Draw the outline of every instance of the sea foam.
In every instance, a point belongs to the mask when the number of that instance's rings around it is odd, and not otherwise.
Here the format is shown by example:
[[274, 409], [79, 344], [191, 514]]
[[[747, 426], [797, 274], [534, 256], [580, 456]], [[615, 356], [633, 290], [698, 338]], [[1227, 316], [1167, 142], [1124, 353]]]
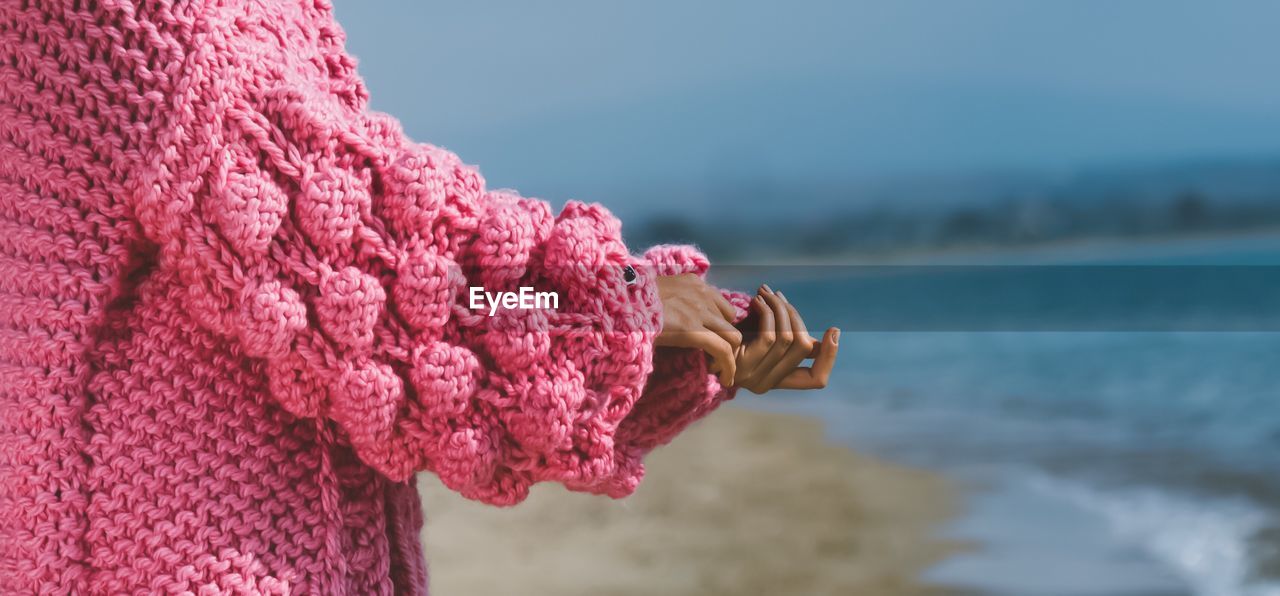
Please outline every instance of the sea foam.
[[1128, 542], [1169, 567], [1199, 596], [1280, 596], [1280, 581], [1254, 578], [1249, 544], [1254, 534], [1268, 525], [1269, 517], [1267, 510], [1242, 500], [1202, 498], [1172, 494], [1148, 488], [1120, 489], [1098, 489], [1042, 476], [1032, 482], [1036, 488], [1100, 515], [1106, 519], [1119, 540]]

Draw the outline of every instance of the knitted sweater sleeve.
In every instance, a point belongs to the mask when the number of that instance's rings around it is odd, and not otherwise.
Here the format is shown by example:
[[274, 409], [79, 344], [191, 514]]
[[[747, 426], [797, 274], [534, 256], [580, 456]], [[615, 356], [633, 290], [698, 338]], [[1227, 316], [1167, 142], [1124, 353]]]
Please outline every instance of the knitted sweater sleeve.
[[[604, 207], [571, 202], [556, 216], [547, 203], [487, 188], [478, 171], [444, 149], [410, 141], [393, 118], [368, 110], [366, 92], [326, 3], [224, 1], [174, 19], [190, 29], [189, 39], [175, 52], [184, 63], [156, 115], [158, 148], [140, 170], [135, 212], [145, 236], [159, 248], [159, 263], [179, 276], [188, 306], [200, 324], [219, 333], [264, 376], [268, 393], [292, 414], [332, 424], [363, 461], [395, 481], [428, 469], [465, 496], [501, 505], [519, 502], [536, 481], [558, 481], [575, 490], [622, 496], [633, 492], [643, 473], [642, 456], [732, 395], [717, 384], [697, 351], [653, 351], [662, 316], [653, 279], [661, 273], [706, 273], [707, 259], [689, 247], [661, 247], [634, 258], [621, 240], [619, 223]], [[557, 308], [471, 309], [471, 286], [494, 292], [529, 288], [558, 295]]]

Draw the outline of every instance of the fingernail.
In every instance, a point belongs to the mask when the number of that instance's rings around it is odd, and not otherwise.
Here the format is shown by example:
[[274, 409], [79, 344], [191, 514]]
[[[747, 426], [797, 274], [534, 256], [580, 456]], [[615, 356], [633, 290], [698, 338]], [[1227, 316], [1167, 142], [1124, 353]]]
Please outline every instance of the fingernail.
[[788, 301], [787, 300], [786, 296], [780, 291], [776, 291], [778, 292], [774, 292], [784, 301]]
[[773, 293], [773, 290], [770, 288], [768, 284], [762, 284], [762, 288], [765, 292], [769, 293]]
[[833, 332], [832, 337], [832, 341], [833, 345], [838, 345], [840, 335], [840, 331], [841, 330], [837, 329]]

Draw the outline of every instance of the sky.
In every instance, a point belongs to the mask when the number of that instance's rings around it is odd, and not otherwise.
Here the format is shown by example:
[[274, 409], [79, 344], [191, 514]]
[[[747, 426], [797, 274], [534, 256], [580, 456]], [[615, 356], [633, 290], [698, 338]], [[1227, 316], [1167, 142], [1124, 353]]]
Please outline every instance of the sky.
[[787, 186], [917, 175], [1029, 169], [1062, 170], [1087, 166], [1202, 158], [1280, 156], [1280, 2], [1192, 2], [1141, 0], [792, 1], [784, 3], [753, 0], [386, 1], [336, 0], [336, 12], [371, 93], [373, 108], [398, 116], [412, 138], [450, 148], [481, 168], [490, 184], [557, 201], [570, 197], [669, 209], [698, 194], [759, 183]]

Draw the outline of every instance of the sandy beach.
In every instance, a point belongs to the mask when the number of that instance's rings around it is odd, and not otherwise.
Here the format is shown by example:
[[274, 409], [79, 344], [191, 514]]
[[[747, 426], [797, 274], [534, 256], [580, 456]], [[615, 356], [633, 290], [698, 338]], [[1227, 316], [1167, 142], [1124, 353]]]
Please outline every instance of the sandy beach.
[[428, 521], [424, 533], [434, 596], [455, 596], [493, 594], [553, 595], [699, 594], [859, 594], [884, 595], [944, 593], [940, 588], [923, 585], [917, 579], [922, 570], [958, 547], [937, 537], [938, 525], [952, 516], [954, 491], [940, 475], [877, 461], [826, 441], [817, 420], [727, 406], [649, 457], [647, 478], [634, 496], [620, 501], [568, 492], [554, 485], [538, 486], [525, 504], [503, 510], [467, 501], [447, 490], [430, 474], [419, 476]]

